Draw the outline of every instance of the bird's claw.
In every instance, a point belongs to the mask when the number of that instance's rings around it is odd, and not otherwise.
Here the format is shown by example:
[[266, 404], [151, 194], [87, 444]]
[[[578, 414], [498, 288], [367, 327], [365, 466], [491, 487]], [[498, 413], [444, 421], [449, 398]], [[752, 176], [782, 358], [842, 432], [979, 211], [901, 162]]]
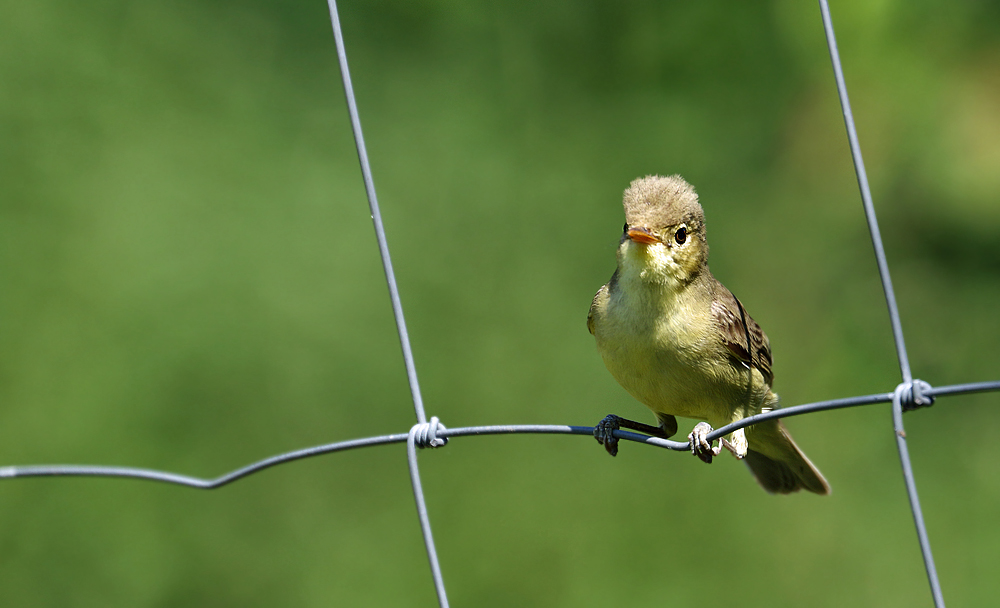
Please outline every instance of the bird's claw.
[[613, 414], [609, 414], [597, 424], [594, 428], [593, 434], [596, 440], [605, 447], [606, 451], [612, 456], [616, 456], [618, 452], [618, 447], [619, 439], [613, 435], [613, 431], [620, 429], [620, 422], [621, 418]]
[[713, 427], [706, 422], [699, 422], [688, 436], [691, 446], [692, 454], [698, 457], [703, 461], [711, 464], [713, 457], [721, 454], [722, 446], [713, 447], [710, 442], [706, 439], [707, 435], [713, 431]]

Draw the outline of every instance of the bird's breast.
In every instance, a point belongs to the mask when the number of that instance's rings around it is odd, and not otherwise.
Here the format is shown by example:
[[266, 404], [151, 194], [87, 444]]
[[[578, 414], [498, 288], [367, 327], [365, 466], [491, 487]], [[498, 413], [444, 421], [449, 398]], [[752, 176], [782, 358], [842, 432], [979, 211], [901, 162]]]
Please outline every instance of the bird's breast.
[[643, 286], [621, 286], [607, 295], [603, 308], [595, 318], [595, 334], [598, 349], [609, 371], [630, 394], [655, 412], [707, 420], [714, 425], [731, 421], [735, 402], [739, 401], [735, 385], [744, 384], [738, 378], [740, 370], [733, 367], [717, 335], [711, 314], [711, 302], [702, 302], [684, 293], [658, 293]]

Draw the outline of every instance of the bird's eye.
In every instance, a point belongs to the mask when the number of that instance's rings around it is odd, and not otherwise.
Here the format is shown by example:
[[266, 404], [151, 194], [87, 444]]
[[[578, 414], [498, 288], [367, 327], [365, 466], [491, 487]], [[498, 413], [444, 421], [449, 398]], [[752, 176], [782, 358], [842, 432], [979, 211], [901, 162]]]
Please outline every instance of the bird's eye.
[[629, 228], [628, 222], [623, 225], [623, 232], [627, 232]]
[[684, 244], [687, 238], [687, 231], [685, 227], [680, 227], [675, 233], [674, 237], [676, 242], [679, 244]]

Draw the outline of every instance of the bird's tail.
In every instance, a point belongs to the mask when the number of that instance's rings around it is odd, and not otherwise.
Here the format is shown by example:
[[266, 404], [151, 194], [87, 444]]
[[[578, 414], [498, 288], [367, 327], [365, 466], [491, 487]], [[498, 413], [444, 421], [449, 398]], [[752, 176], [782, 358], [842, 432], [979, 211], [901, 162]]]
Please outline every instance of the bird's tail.
[[818, 494], [825, 495], [830, 493], [830, 486], [819, 470], [811, 462], [799, 448], [779, 420], [770, 420], [747, 427], [746, 432], [749, 445], [745, 461], [760, 485], [768, 492], [785, 494], [804, 489]]

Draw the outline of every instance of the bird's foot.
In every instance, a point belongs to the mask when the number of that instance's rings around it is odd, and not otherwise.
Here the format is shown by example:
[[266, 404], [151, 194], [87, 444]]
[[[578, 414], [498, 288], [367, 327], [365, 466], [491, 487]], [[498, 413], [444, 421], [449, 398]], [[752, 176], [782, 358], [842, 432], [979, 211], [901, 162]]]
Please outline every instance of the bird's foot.
[[606, 451], [612, 456], [616, 456], [618, 452], [618, 447], [619, 439], [613, 436], [613, 431], [620, 429], [622, 419], [616, 415], [610, 414], [597, 424], [594, 428], [593, 434], [596, 440], [605, 447]]
[[691, 446], [692, 454], [698, 457], [703, 461], [707, 463], [711, 463], [713, 458], [721, 453], [722, 445], [714, 448], [706, 438], [713, 430], [712, 426], [706, 422], [699, 422], [688, 436]]
[[746, 457], [748, 449], [748, 442], [743, 428], [732, 433], [732, 440], [730, 441], [724, 438], [720, 439], [722, 446], [729, 450], [737, 459], [742, 459]]

